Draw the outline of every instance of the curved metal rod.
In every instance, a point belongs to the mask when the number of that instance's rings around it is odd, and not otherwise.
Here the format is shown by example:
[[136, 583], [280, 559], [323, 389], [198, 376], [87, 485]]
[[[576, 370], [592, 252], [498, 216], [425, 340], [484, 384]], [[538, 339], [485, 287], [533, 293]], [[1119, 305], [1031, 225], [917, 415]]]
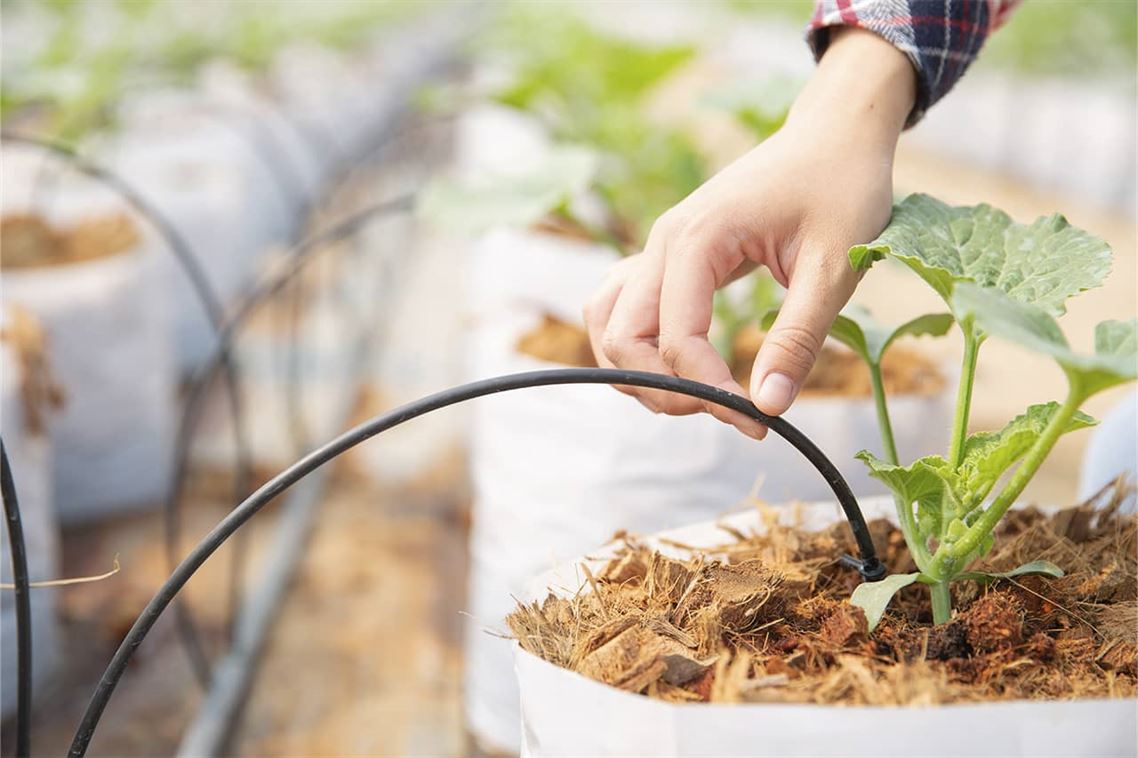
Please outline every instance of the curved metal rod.
[[15, 593], [17, 636], [17, 685], [16, 746], [15, 755], [19, 758], [27, 758], [30, 754], [30, 725], [32, 690], [32, 653], [30, 591], [26, 549], [18, 500], [13, 477], [3, 440], [0, 438], [0, 493], [3, 499], [8, 535]]
[[[39, 148], [60, 157], [77, 170], [109, 187], [152, 224], [164, 241], [188, 279], [217, 337], [214, 351], [226, 385], [236, 451], [235, 458], [234, 497], [240, 500], [249, 491], [252, 467], [248, 439], [243, 418], [239, 371], [230, 349], [230, 343], [224, 332], [225, 312], [222, 304], [193, 250], [169, 220], [146, 202], [138, 192], [114, 172], [84, 158], [67, 145], [49, 140], [0, 131], [0, 140]], [[172, 483], [185, 477], [183, 469], [188, 458], [189, 437], [179, 433], [172, 452], [176, 467], [171, 474]], [[191, 665], [207, 682], [209, 666], [201, 647], [187, 650]], [[181, 624], [186, 622], [180, 609], [176, 614]], [[205, 393], [191, 386], [191, 395]], [[202, 410], [199, 403], [193, 410], [199, 416]]]
[[[178, 563], [178, 545], [181, 540], [180, 510], [186, 481], [186, 471], [190, 444], [203, 413], [208, 388], [218, 371], [223, 367], [227, 348], [235, 336], [260, 305], [286, 287], [312, 258], [317, 248], [352, 235], [375, 217], [389, 213], [409, 211], [413, 206], [413, 196], [403, 196], [373, 205], [306, 239], [289, 251], [286, 267], [272, 275], [244, 298], [231, 318], [223, 324], [211, 354], [192, 378], [176, 437], [174, 471], [163, 507], [165, 530], [165, 550], [171, 571]], [[184, 603], [174, 602], [178, 632], [187, 651], [196, 677], [203, 685], [209, 681], [209, 664], [195, 624]]]
[[783, 437], [811, 462], [831, 487], [848, 518], [865, 567], [880, 567], [870, 535], [858, 504], [838, 470], [804, 434], [783, 418], [764, 415], [747, 399], [718, 388], [680, 378], [643, 372], [595, 368], [571, 368], [527, 372], [477, 381], [433, 394], [368, 420], [308, 454], [261, 486], [212, 529], [164, 582], [128, 632], [100, 680], [75, 735], [68, 755], [77, 758], [84, 755], [104, 710], [132, 656], [158, 618], [192, 576], [231, 535], [282, 492], [319, 467], [361, 443], [389, 429], [436, 410], [484, 396], [519, 389], [552, 385], [605, 384], [651, 388], [679, 393], [730, 408], [768, 426], [770, 430]]

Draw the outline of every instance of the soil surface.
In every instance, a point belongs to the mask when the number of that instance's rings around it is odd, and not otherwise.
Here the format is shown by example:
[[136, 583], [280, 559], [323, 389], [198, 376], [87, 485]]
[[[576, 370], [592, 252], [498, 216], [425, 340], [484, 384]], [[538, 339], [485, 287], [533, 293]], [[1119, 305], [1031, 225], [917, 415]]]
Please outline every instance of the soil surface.
[[[854, 549], [844, 522], [824, 532], [809, 532], [777, 525], [771, 517], [764, 535], [735, 533], [735, 541], [708, 553], [681, 548], [682, 557], [669, 557], [624, 534], [615, 557], [597, 574], [584, 569], [587, 585], [571, 599], [550, 595], [541, 603], [522, 604], [506, 621], [524, 648], [548, 661], [619, 688], [673, 702], [794, 702], [828, 704], [909, 705], [991, 700], [1133, 697], [1138, 687], [1138, 515], [1119, 516], [1119, 507], [1135, 498], [1133, 485], [1120, 485], [1100, 494], [1097, 501], [1048, 516], [1031, 508], [1008, 516], [983, 567], [1001, 572], [1035, 559], [1051, 560], [1067, 572], [1061, 579], [1027, 576], [982, 585], [971, 581], [953, 583], [954, 615], [949, 623], [933, 627], [927, 591], [918, 584], [901, 591], [872, 635], [863, 612], [847, 601], [859, 578], [835, 563], [835, 556]], [[901, 533], [884, 520], [870, 525], [892, 573], [915, 571]]]
[[[579, 367], [596, 367], [587, 333], [582, 326], [564, 321], [546, 312], [539, 324], [521, 336], [516, 345], [518, 352], [548, 362]], [[804, 396], [868, 397], [872, 394], [868, 369], [856, 354], [840, 346], [827, 344], [823, 349], [803, 389]], [[945, 379], [932, 362], [920, 353], [902, 346], [893, 346], [886, 355], [882, 367], [883, 377], [887, 392], [892, 395], [934, 395], [944, 388]], [[765, 334], [755, 326], [741, 330], [734, 340], [731, 367], [736, 380], [744, 387], [749, 386], [751, 369]]]
[[4, 251], [0, 269], [20, 269], [71, 264], [111, 256], [128, 250], [136, 244], [140, 238], [134, 222], [124, 213], [82, 219], [69, 228], [55, 227], [40, 216], [29, 214], [10, 214], [0, 219], [0, 248]]

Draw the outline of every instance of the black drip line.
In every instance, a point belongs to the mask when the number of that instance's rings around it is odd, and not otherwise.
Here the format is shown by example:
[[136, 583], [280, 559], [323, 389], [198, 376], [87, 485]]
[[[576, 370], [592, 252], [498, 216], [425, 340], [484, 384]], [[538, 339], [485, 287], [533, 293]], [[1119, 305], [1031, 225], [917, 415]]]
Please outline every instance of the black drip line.
[[877, 581], [885, 575], [885, 568], [878, 558], [866, 523], [854, 496], [838, 470], [808, 437], [783, 418], [764, 415], [747, 399], [718, 388], [685, 379], [649, 373], [597, 368], [572, 368], [528, 372], [476, 381], [433, 394], [368, 420], [309, 453], [263, 485], [230, 512], [190, 552], [158, 590], [124, 638], [96, 687], [70, 747], [69, 755], [78, 758], [85, 754], [103, 713], [135, 650], [182, 588], [211, 555], [243, 525], [284, 491], [324, 464], [378, 434], [436, 410], [484, 396], [531, 387], [582, 384], [606, 384], [657, 389], [687, 395], [737, 411], [761, 423], [790, 443], [815, 467], [831, 487], [848, 520], [860, 555], [842, 561], [857, 568], [867, 581]]

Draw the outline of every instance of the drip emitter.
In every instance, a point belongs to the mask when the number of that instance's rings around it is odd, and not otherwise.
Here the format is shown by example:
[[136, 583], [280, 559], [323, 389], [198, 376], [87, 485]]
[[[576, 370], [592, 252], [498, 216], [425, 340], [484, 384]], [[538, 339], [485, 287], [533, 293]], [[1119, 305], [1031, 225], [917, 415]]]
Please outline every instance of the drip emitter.
[[860, 555], [841, 557], [842, 563], [856, 569], [867, 582], [883, 579], [886, 569], [877, 556], [865, 519], [851, 490], [835, 466], [809, 438], [785, 419], [764, 414], [744, 397], [690, 380], [644, 372], [597, 368], [570, 368], [527, 372], [476, 381], [433, 394], [370, 419], [306, 455], [268, 481], [234, 509], [201, 540], [161, 586], [126, 635], [99, 681], [69, 750], [71, 756], [84, 756], [105, 708], [134, 653], [162, 613], [201, 566], [237, 530], [278, 495], [321, 466], [376, 435], [431, 412], [483, 396], [532, 387], [579, 384], [603, 384], [640, 387], [674, 392], [710, 402], [743, 414], [763, 424], [794, 446], [820, 473], [832, 489], [850, 525]]

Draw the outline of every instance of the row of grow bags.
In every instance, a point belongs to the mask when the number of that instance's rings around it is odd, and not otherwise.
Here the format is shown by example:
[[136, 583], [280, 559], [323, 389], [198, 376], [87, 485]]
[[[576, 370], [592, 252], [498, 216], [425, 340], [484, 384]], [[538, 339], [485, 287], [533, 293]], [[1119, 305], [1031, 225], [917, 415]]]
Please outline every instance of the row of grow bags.
[[[43, 426], [32, 430], [10, 406], [26, 394], [27, 378], [5, 368], [4, 440], [25, 506], [24, 522], [33, 582], [58, 576], [57, 523], [76, 524], [159, 503], [170, 485], [174, 444], [179, 377], [196, 370], [214, 349], [216, 330], [264, 267], [268, 250], [286, 247], [303, 228], [309, 208], [336, 177], [366, 159], [395, 115], [405, 110], [412, 88], [437, 64], [422, 39], [403, 30], [347, 61], [320, 49], [285, 50], [274, 75], [288, 86], [266, 87], [221, 64], [207, 68], [194, 89], [128, 94], [119, 131], [93, 137], [80, 148], [82, 159], [65, 148], [41, 149], [21, 135], [5, 134], [4, 318], [17, 309], [41, 326], [52, 387], [58, 387], [59, 407], [45, 408]], [[33, 598], [37, 684], [43, 681], [58, 658], [52, 592], [43, 590]], [[9, 592], [3, 606], [5, 715], [15, 703], [16, 621]], [[186, 251], [194, 259], [189, 275], [178, 255]], [[5, 366], [20, 365], [5, 355]], [[165, 249], [172, 240], [181, 251]]]

